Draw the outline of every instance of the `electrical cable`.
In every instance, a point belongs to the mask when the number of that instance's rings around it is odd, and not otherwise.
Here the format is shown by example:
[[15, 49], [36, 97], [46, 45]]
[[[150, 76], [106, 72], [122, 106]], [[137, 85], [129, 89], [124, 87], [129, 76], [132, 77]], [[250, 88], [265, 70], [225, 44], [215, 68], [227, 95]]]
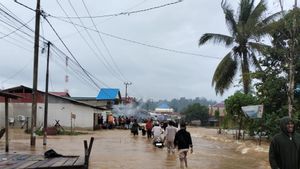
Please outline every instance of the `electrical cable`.
[[[2, 39], [8, 36], [9, 36], [14, 33], [18, 31], [29, 23], [33, 20], [33, 18], [31, 19], [27, 22], [14, 30], [9, 33], [5, 35], [0, 37], [0, 39]], [[0, 20], [1, 21], [3, 22], [1, 19]], [[4, 21], [4, 23], [5, 23], [5, 22]]]
[[[145, 12], [152, 10], [161, 8], [172, 5], [182, 2], [184, 0], [180, 0], [173, 2], [164, 4], [162, 5], [157, 6], [149, 8], [138, 10], [127, 12], [122, 12], [114, 14], [110, 14], [97, 16], [84, 16], [78, 17], [80, 16], [74, 17], [68, 17], [71, 19], [89, 19], [90, 17], [95, 18], [111, 17], [123, 15], [128, 15], [129, 17], [129, 15], [138, 13]], [[64, 18], [66, 17], [60, 16], [56, 16], [48, 14], [46, 15], [54, 18]]]
[[[88, 29], [92, 31], [99, 32], [99, 33], [115, 39], [117, 39], [128, 42], [135, 44], [136, 44], [148, 47], [153, 48], [170, 52], [175, 53], [187, 55], [195, 56], [206, 57], [204, 58], [218, 59], [218, 60], [222, 59], [222, 58], [206, 55], [200, 54], [189, 52], [177, 50], [166, 48], [155, 45], [149, 44], [128, 39], [118, 36], [103, 32], [99, 31], [96, 30], [88, 27], [84, 27], [81, 25], [76, 24], [77, 26], [82, 27]], [[67, 23], [71, 23], [70, 22], [63, 19], [57, 19], [59, 20]]]
[[44, 18], [50, 26], [56, 35], [60, 40], [61, 42], [68, 52], [76, 62], [78, 65], [85, 73], [93, 83], [96, 87], [100, 88], [96, 82], [95, 84], [95, 81], [91, 78], [87, 72], [80, 64], [70, 50], [66, 45], [65, 43], [61, 38], [57, 32], [49, 21], [45, 16]]
[[[111, 60], [117, 71], [124, 80], [124, 81], [128, 81], [127, 79], [122, 72], [116, 63], [111, 53], [106, 44], [101, 36], [99, 32], [99, 30], [96, 25], [92, 17], [90, 17], [92, 24], [93, 22], [94, 27], [97, 31], [97, 35], [98, 35], [102, 43], [111, 59]], [[84, 0], [82, 0], [82, 2], [89, 16], [91, 16], [91, 15]], [[70, 3], [70, 0], [69, 1]]]
[[[70, 20], [70, 21], [77, 31], [81, 37], [85, 42], [97, 58], [98, 59], [100, 60], [108, 71], [116, 78], [121, 81], [123, 81], [118, 78], [117, 78], [113, 71], [109, 68], [109, 64], [105, 58], [103, 54], [96, 43], [93, 39], [89, 32], [85, 28], [85, 30], [88, 35], [88, 36], [92, 41], [99, 53], [103, 58], [105, 60], [100, 59], [100, 56], [99, 58], [97, 52], [94, 51], [96, 50], [94, 50], [86, 39], [80, 32], [74, 23]], [[58, 0], [57, 1], [57, 2], [61, 9], [65, 14], [67, 17], [68, 15], [64, 9], [61, 5]], [[75, 13], [76, 14], [77, 14], [76, 11], [72, 5], [71, 3], [70, 5], [73, 9]], [[83, 24], [81, 20], [80, 19], [81, 23], [82, 24]]]

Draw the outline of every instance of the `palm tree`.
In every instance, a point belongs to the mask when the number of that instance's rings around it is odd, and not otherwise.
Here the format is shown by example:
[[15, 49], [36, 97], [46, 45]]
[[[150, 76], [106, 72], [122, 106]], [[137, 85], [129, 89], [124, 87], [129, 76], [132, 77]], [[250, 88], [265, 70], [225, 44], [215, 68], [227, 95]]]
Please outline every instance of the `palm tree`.
[[216, 44], [223, 44], [227, 47], [232, 46], [232, 50], [224, 56], [224, 57], [218, 65], [213, 75], [212, 84], [215, 88], [216, 94], [223, 95], [224, 91], [228, 89], [231, 85], [233, 79], [237, 73], [237, 70], [241, 70], [243, 89], [245, 94], [249, 93], [250, 89], [251, 82], [250, 71], [250, 66], [252, 65], [256, 68], [261, 68], [256, 57], [255, 53], [260, 51], [263, 47], [264, 48], [268, 46], [259, 42], [261, 37], [265, 36], [267, 31], [266, 27], [278, 14], [274, 14], [268, 17], [263, 17], [267, 9], [266, 4], [264, 0], [260, 0], [260, 1], [255, 7], [254, 0], [241, 0], [239, 5], [239, 9], [236, 16], [234, 16], [234, 12], [228, 4], [222, 0], [221, 6], [225, 15], [225, 18], [230, 35], [226, 35], [213, 33], [206, 33], [202, 35], [199, 41], [199, 46], [206, 44], [208, 42], [212, 42]]

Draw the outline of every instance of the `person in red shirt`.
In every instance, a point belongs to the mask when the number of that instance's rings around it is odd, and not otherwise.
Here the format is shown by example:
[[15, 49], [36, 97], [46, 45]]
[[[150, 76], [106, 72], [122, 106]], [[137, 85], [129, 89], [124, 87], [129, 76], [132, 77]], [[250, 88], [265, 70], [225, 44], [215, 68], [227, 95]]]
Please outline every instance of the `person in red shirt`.
[[151, 118], [149, 118], [146, 124], [146, 127], [147, 137], [149, 140], [152, 136], [152, 133], [153, 123]]

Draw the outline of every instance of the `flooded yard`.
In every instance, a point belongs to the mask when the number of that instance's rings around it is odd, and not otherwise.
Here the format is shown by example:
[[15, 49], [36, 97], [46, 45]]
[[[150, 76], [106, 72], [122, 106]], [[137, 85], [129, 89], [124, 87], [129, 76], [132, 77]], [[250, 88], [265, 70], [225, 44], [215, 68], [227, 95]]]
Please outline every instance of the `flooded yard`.
[[[34, 148], [30, 147], [30, 136], [23, 134], [22, 130], [12, 129], [10, 135], [10, 153], [16, 152], [19, 153], [42, 154], [47, 150], [54, 149], [57, 153], [65, 155], [84, 155], [83, 139], [89, 141], [90, 137], [95, 137], [90, 159], [90, 169], [174, 169], [179, 169], [179, 161], [177, 157], [177, 153], [173, 154], [168, 154], [166, 148], [155, 148], [147, 138], [139, 133], [139, 136], [133, 137], [128, 130], [106, 130], [90, 131], [89, 134], [74, 136], [48, 136], [47, 145], [43, 147], [43, 137], [37, 137], [36, 145]], [[187, 130], [191, 133], [194, 147], [194, 154], [188, 154], [188, 164], [190, 169], [237, 169], [266, 169], [270, 168], [268, 162], [268, 145], [257, 146], [254, 142], [236, 141], [216, 134], [216, 130], [200, 128], [188, 128]], [[5, 151], [5, 140], [4, 137], [0, 140], [1, 153]]]

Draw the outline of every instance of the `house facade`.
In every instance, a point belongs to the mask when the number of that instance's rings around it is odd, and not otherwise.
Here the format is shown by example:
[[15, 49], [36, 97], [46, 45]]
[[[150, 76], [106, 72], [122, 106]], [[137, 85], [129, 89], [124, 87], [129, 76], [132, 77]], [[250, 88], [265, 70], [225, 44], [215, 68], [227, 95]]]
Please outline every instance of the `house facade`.
[[[219, 102], [221, 103], [217, 103], [213, 105], [210, 105], [209, 108], [209, 121], [210, 125], [211, 125], [217, 126], [222, 123], [223, 120], [225, 115], [226, 115], [226, 111], [225, 107], [224, 102]], [[219, 118], [215, 117], [217, 111], [218, 113], [219, 111]]]
[[[49, 93], [48, 96], [48, 115], [47, 119], [48, 127], [54, 126], [58, 122], [62, 127], [71, 128], [71, 123], [73, 128], [77, 128], [94, 129], [97, 124], [97, 120], [98, 114], [102, 113], [103, 109], [80, 102], [67, 97], [62, 97], [58, 95]], [[9, 101], [9, 119], [15, 119], [16, 125], [23, 123], [24, 119], [28, 119], [29, 120], [28, 124], [31, 125], [32, 103], [32, 89], [28, 87], [22, 86], [12, 88], [3, 90], [3, 91], [17, 95], [21, 97], [21, 98], [14, 100]], [[43, 126], [44, 122], [45, 103], [44, 101], [45, 93], [41, 91], [37, 91], [37, 114], [36, 125], [38, 128]], [[0, 127], [4, 127], [4, 112], [2, 112], [4, 109], [4, 99], [0, 97]]]

